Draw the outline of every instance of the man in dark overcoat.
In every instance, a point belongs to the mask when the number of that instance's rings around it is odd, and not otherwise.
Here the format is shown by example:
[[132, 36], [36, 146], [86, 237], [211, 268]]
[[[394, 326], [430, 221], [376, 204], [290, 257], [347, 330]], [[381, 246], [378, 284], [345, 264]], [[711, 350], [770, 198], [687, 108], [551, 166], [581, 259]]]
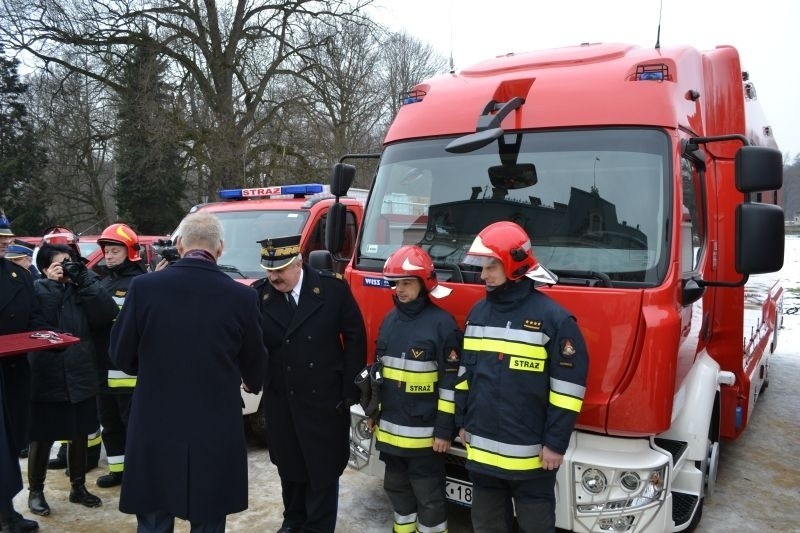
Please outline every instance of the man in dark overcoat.
[[315, 270], [303, 264], [300, 252], [300, 235], [261, 240], [262, 267], [267, 270], [266, 278], [255, 283], [261, 299], [264, 341], [270, 353], [269, 380], [264, 392], [266, 422], [270, 438], [270, 456], [280, 475], [284, 508], [284, 519], [280, 532], [331, 533], [335, 528], [338, 503], [338, 480], [349, 459], [349, 408], [360, 395], [353, 380], [365, 363], [366, 334], [362, 316], [346, 282], [338, 274]]
[[192, 533], [224, 532], [226, 515], [247, 509], [247, 453], [241, 410], [240, 385], [253, 392], [260, 391], [266, 373], [267, 353], [263, 345], [256, 291], [234, 281], [215, 264], [223, 249], [221, 224], [213, 214], [197, 213], [188, 215], [178, 228], [177, 246], [182, 259], [163, 270], [134, 278], [111, 334], [109, 356], [119, 369], [138, 378], [133, 396], [126, 443], [126, 472], [121, 486], [120, 511], [137, 514], [139, 532], [171, 531], [175, 516], [190, 521]]
[[[36, 521], [25, 519], [13, 509], [12, 498], [22, 488], [18, 459], [19, 452], [27, 446], [27, 426], [30, 403], [30, 370], [26, 354], [0, 358], [0, 379], [2, 386], [0, 393], [0, 408], [3, 412], [4, 427], [0, 437], [5, 440], [0, 446], [0, 453], [12, 452], [16, 468], [4, 457], [0, 464], [10, 466], [10, 470], [0, 466], [0, 526], [11, 530], [12, 524], [18, 531], [32, 531], [39, 528]], [[0, 209], [0, 335], [16, 333], [38, 329], [47, 329], [39, 312], [37, 300], [34, 295], [32, 278], [29, 271], [5, 258], [9, 246], [13, 241], [14, 234], [5, 213]]]

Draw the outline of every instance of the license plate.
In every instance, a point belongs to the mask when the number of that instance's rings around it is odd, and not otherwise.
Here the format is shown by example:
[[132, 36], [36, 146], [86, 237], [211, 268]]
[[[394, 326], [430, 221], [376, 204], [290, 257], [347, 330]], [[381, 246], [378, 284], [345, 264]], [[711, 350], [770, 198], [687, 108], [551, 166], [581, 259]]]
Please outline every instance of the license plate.
[[448, 500], [463, 506], [471, 507], [472, 497], [472, 487], [471, 483], [448, 477], [446, 479], [446, 496]]

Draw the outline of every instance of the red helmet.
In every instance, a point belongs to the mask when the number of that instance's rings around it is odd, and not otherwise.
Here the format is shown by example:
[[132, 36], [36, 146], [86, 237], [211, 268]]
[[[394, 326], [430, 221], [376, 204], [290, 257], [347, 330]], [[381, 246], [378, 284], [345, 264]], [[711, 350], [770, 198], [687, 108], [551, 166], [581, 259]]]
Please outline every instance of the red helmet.
[[418, 278], [431, 296], [435, 298], [441, 298], [447, 296], [452, 290], [438, 284], [433, 263], [429, 255], [419, 247], [410, 245], [401, 247], [387, 258], [383, 268], [383, 275], [385, 279], [392, 281], [413, 278]]
[[78, 245], [78, 238], [74, 232], [66, 227], [54, 226], [47, 229], [39, 245], [40, 246], [44, 244], [57, 245], [66, 245], [73, 249], [77, 257], [81, 257], [80, 249]]
[[138, 236], [130, 227], [125, 224], [119, 223], [115, 223], [105, 229], [97, 240], [97, 242], [105, 252], [105, 245], [112, 245], [123, 246], [127, 248], [127, 258], [131, 261], [136, 261], [141, 259], [139, 252], [140, 248]]
[[548, 284], [555, 284], [557, 280], [556, 276], [539, 264], [533, 254], [530, 240], [525, 230], [515, 223], [507, 221], [501, 221], [489, 225], [480, 232], [471, 245], [464, 262], [473, 265], [484, 266], [489, 259], [494, 259], [502, 264], [506, 277], [511, 280], [517, 280], [526, 275], [535, 281]]

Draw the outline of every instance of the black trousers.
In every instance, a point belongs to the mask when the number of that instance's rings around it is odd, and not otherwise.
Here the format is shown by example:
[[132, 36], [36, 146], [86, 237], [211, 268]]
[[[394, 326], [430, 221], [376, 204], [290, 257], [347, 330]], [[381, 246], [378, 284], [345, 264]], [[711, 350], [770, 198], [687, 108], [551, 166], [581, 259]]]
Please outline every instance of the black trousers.
[[315, 489], [310, 484], [303, 482], [294, 482], [281, 479], [282, 494], [284, 505], [284, 518], [282, 526], [300, 530], [304, 533], [334, 533], [338, 509], [338, 501], [339, 483], [338, 479], [333, 483], [325, 487]]
[[556, 471], [540, 470], [534, 478], [522, 480], [507, 480], [470, 472], [470, 477], [473, 484], [473, 497], [471, 513], [473, 527], [476, 532], [487, 533], [504, 533], [513, 531], [513, 516], [515, 511], [520, 533], [555, 533], [555, 487]]
[[98, 397], [98, 409], [100, 421], [102, 428], [102, 442], [105, 447], [109, 462], [109, 469], [113, 472], [122, 472], [124, 467], [125, 444], [131, 404], [132, 394], [110, 394], [100, 393]]
[[397, 528], [415, 523], [435, 531], [444, 531], [447, 526], [447, 512], [445, 490], [445, 454], [431, 454], [414, 457], [402, 457], [382, 452], [381, 457], [386, 466], [384, 477], [384, 489], [392, 504], [395, 514], [394, 523]]
[[[165, 511], [157, 511], [149, 513], [136, 514], [138, 524], [137, 533], [172, 533], [174, 529], [175, 516]], [[201, 523], [191, 522], [190, 533], [225, 533], [226, 516], [222, 518], [212, 522], [205, 522]]]

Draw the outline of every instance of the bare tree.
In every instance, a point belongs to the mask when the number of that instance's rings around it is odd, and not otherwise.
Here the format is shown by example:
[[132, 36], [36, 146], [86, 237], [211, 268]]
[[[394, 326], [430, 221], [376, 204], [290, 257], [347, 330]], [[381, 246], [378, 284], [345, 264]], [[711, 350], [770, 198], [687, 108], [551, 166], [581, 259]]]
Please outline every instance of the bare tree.
[[376, 151], [380, 145], [377, 128], [383, 118], [382, 113], [386, 95], [382, 90], [377, 68], [381, 61], [380, 41], [374, 25], [343, 20], [335, 26], [316, 27], [310, 30], [320, 35], [320, 41], [324, 44], [310, 52], [311, 66], [303, 74], [302, 79], [310, 86], [303, 103], [307, 125], [305, 132], [314, 139], [314, 151], [319, 162], [327, 168], [344, 153]]
[[387, 92], [392, 95], [387, 101], [387, 108], [389, 120], [393, 119], [400, 107], [400, 95], [405, 93], [418, 83], [437, 74], [447, 72], [447, 61], [445, 57], [438, 53], [429, 45], [404, 32], [388, 33], [381, 46], [383, 52], [382, 65], [382, 82]]
[[103, 85], [81, 76], [68, 76], [63, 69], [56, 69], [55, 76], [44, 72], [31, 76], [29, 80], [31, 88], [28, 101], [31, 116], [36, 125], [37, 134], [47, 153], [48, 159], [42, 175], [47, 187], [40, 193], [48, 197], [49, 218], [59, 224], [66, 225], [78, 232], [93, 231], [114, 219], [112, 145], [115, 129], [115, 110], [109, 94]]
[[[289, 0], [267, 3], [257, 0], [218, 1], [158, 0], [67, 0], [57, 3], [46, 0], [4, 0], [0, 18], [0, 31], [11, 47], [31, 53], [46, 65], [59, 64], [119, 91], [114, 75], [129, 47], [145, 44], [170, 61], [171, 84], [187, 94], [186, 108], [194, 110], [184, 127], [192, 147], [198, 171], [208, 176], [206, 190], [209, 194], [224, 184], [229, 186], [242, 183], [249, 154], [248, 137], [261, 130], [283, 102], [270, 102], [265, 97], [275, 79], [300, 73], [308, 66], [304, 57], [321, 43], [305, 30], [312, 20], [320, 24], [331, 24], [339, 17], [358, 17], [362, 7], [372, 0]], [[74, 62], [64, 51], [64, 47], [93, 59], [82, 64]]]

